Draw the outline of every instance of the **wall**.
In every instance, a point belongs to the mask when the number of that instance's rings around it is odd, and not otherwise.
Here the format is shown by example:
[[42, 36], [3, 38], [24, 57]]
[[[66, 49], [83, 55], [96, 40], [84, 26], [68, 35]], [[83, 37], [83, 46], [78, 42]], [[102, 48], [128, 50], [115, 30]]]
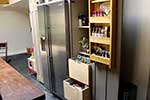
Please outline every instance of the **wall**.
[[26, 48], [28, 47], [32, 47], [32, 40], [30, 30], [29, 16], [28, 15], [23, 12], [25, 11], [20, 11], [10, 8], [12, 9], [6, 8], [7, 9], [1, 8], [0, 11], [0, 42], [7, 41], [8, 43], [8, 53], [9, 55], [21, 53], [25, 52]]
[[88, 1], [86, 0], [75, 0], [72, 4], [72, 30], [73, 44], [72, 42], [73, 46], [73, 56], [76, 57], [77, 55], [81, 50], [79, 42], [83, 36], [86, 37], [88, 36], [88, 29], [79, 29], [78, 25], [79, 27], [78, 20], [78, 16], [80, 13], [84, 14], [88, 16]]
[[123, 26], [122, 45], [122, 73], [121, 78], [128, 81], [133, 83], [138, 86], [137, 96], [137, 100], [146, 100], [147, 89], [148, 85], [149, 69], [150, 63], [149, 65], [150, 57], [150, 44], [149, 46], [150, 40], [150, 33], [149, 35], [150, 30], [149, 25], [150, 27], [150, 13], [148, 9], [150, 9], [150, 5], [149, 7], [150, 1], [148, 0], [139, 0], [124, 0], [123, 6]]

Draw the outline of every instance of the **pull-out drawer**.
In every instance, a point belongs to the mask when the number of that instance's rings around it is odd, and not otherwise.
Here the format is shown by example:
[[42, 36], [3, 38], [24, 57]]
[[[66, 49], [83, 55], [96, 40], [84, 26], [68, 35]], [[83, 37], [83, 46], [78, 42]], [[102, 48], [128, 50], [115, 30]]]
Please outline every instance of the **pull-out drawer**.
[[90, 71], [91, 73], [90, 68], [91, 66], [88, 64], [82, 63], [78, 63], [74, 60], [73, 59], [69, 59], [69, 77], [81, 82], [82, 83], [87, 84], [85, 85], [90, 85], [90, 80], [91, 74]]
[[90, 89], [89, 87], [85, 85], [85, 87], [83, 88], [69, 84], [71, 83], [69, 82], [73, 80], [71, 79], [68, 79], [64, 80], [63, 84], [64, 82], [64, 95], [67, 100], [91, 100]]

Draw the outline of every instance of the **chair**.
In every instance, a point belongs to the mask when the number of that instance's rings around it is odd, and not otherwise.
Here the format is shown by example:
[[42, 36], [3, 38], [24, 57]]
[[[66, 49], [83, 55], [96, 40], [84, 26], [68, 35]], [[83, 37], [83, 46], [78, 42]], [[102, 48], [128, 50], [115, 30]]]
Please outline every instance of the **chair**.
[[0, 54], [5, 54], [5, 59], [7, 63], [8, 59], [8, 54], [7, 56], [8, 51], [8, 47], [7, 42], [2, 42], [4, 43], [0, 43], [0, 50], [3, 50], [1, 51], [0, 52]]

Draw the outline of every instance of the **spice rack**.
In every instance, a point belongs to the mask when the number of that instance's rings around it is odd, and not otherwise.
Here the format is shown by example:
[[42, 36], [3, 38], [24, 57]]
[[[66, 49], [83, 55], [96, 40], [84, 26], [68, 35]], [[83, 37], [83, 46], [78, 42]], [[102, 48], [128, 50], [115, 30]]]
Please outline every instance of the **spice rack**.
[[115, 62], [115, 50], [116, 38], [115, 40], [116, 34], [116, 1], [114, 0], [89, 0], [89, 41], [90, 55], [90, 59], [93, 61], [106, 65], [110, 68], [111, 68], [114, 66]]

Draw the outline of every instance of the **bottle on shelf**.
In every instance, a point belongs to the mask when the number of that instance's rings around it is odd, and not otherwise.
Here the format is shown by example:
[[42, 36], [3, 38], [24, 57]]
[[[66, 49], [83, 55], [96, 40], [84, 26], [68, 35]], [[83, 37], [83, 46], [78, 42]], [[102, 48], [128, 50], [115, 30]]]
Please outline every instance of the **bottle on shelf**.
[[92, 11], [92, 17], [96, 17], [96, 11]]
[[79, 22], [79, 26], [82, 26], [82, 14], [80, 13], [78, 17]]
[[79, 26], [88, 26], [88, 17], [85, 15], [81, 13], [80, 13], [78, 17], [79, 22]]
[[92, 35], [93, 36], [95, 36], [95, 28], [93, 26]]
[[101, 35], [99, 36], [104, 37], [104, 29], [101, 30]]
[[98, 27], [96, 27], [95, 36], [96, 37], [98, 37]]
[[106, 58], [110, 58], [110, 54], [109, 51], [96, 44], [92, 47], [92, 54], [93, 54]]
[[105, 28], [104, 37], [107, 37], [108, 35], [108, 27], [106, 26]]
[[92, 30], [92, 36], [97, 37], [109, 37], [109, 27], [108, 26], [102, 27], [98, 26], [100, 27], [93, 27]]
[[100, 37], [101, 31], [101, 27], [99, 27], [98, 33], [98, 37]]
[[108, 2], [103, 2], [105, 3], [100, 3], [99, 6], [99, 8], [95, 10], [92, 11], [92, 17], [103, 17], [111, 15], [110, 14], [110, 3]]

